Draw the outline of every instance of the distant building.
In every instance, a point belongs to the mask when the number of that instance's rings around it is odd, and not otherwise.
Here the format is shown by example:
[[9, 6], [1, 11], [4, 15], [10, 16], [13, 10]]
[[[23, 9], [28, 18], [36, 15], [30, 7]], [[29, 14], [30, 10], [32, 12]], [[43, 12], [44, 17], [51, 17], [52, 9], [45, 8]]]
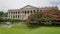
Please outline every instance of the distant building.
[[42, 11], [42, 12], [50, 10], [58, 10], [58, 7], [48, 7], [40, 8], [28, 5], [24, 7], [19, 9], [13, 9], [15, 10], [11, 9], [13, 10], [8, 10], [8, 18], [12, 19], [16, 19], [25, 20], [29, 17], [28, 16], [35, 12], [40, 11], [38, 12]]

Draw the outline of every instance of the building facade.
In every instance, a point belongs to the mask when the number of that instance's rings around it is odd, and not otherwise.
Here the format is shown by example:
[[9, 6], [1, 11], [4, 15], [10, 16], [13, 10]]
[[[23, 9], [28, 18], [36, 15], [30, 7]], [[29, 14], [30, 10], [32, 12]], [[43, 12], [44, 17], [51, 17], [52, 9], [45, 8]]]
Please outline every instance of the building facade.
[[50, 10], [58, 10], [58, 8], [56, 7], [49, 7], [39, 8], [32, 6], [28, 5], [24, 7], [19, 9], [13, 9], [15, 10], [11, 9], [13, 10], [8, 10], [8, 18], [12, 19], [16, 19], [25, 20], [29, 17], [28, 16], [35, 12], [40, 11], [38, 12], [42, 11], [42, 12]]

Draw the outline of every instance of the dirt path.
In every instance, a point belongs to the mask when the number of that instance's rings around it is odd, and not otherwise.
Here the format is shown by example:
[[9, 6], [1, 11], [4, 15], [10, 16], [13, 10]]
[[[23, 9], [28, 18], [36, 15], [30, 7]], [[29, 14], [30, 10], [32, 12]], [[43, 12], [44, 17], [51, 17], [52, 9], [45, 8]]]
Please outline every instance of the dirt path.
[[2, 25], [4, 26], [0, 26], [0, 28], [11, 28], [13, 26], [11, 25], [7, 26], [9, 25]]

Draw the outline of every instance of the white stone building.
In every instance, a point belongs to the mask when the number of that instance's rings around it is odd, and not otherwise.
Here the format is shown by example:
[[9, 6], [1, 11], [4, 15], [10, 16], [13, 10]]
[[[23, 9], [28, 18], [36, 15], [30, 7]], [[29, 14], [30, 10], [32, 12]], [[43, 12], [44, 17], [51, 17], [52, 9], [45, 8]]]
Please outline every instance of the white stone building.
[[32, 6], [28, 5], [22, 8], [18, 9], [16, 9], [8, 10], [8, 18], [12, 19], [16, 19], [25, 20], [29, 17], [28, 16], [35, 12], [40, 11], [38, 12], [43, 11], [55, 9], [58, 10], [58, 8], [56, 7], [49, 7], [39, 8]]

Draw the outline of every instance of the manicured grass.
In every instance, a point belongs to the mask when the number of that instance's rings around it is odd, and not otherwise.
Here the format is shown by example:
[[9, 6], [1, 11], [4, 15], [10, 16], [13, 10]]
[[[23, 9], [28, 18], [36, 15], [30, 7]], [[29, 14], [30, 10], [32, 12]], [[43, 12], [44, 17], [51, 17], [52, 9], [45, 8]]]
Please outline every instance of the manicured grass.
[[60, 34], [60, 27], [52, 27], [42, 26], [38, 28], [31, 29], [27, 27], [25, 26], [27, 25], [20, 24], [18, 25], [13, 26], [10, 28], [0, 28], [0, 34]]
[[0, 26], [4, 25], [5, 24], [0, 24]]

